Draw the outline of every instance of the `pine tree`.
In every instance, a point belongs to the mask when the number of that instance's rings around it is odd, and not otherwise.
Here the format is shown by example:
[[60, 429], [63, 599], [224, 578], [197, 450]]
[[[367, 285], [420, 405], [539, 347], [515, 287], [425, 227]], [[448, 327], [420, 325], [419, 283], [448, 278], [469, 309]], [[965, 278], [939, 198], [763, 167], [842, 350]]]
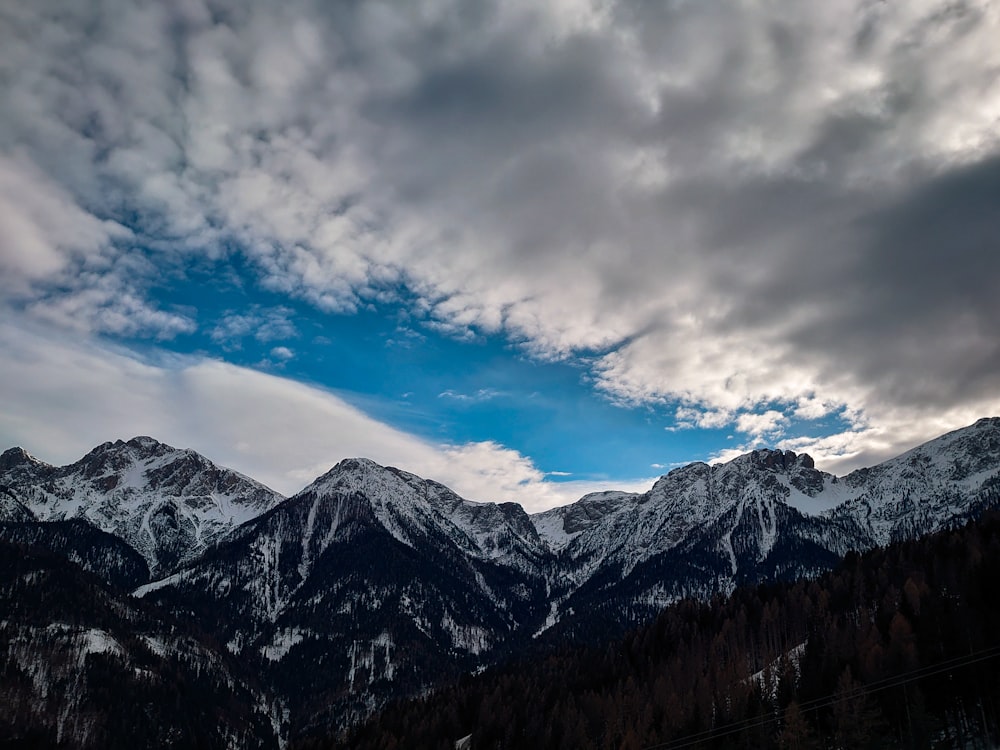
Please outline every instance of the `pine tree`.
[[785, 709], [782, 728], [777, 740], [778, 747], [782, 750], [810, 750], [819, 747], [810, 725], [801, 711], [797, 702], [793, 700]]

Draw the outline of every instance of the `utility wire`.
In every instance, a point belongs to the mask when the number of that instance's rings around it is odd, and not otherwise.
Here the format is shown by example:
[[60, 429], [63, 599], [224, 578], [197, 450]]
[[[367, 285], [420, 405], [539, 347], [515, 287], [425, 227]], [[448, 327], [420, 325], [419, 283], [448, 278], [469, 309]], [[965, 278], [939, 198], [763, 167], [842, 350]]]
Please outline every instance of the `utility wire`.
[[[844, 693], [828, 695], [799, 704], [800, 711], [804, 713], [818, 710], [866, 695], [897, 687], [937, 674], [995, 658], [1000, 655], [1000, 646], [994, 646], [876, 681]], [[704, 741], [716, 739], [767, 725], [779, 721], [779, 716], [771, 715], [742, 720], [666, 742], [644, 747], [643, 750], [678, 750], [696, 745]]]

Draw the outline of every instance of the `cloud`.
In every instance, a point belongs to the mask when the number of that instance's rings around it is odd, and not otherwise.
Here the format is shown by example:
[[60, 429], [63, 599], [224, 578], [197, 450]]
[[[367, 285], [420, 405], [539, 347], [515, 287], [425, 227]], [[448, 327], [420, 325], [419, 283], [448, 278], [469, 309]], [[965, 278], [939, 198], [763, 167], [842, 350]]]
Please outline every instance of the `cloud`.
[[209, 333], [211, 339], [228, 349], [239, 349], [245, 337], [252, 336], [257, 342], [264, 343], [298, 337], [298, 332], [292, 320], [293, 310], [283, 306], [264, 310], [257, 304], [244, 311], [227, 311]]
[[34, 300], [27, 305], [27, 309], [35, 318], [83, 333], [102, 333], [120, 336], [146, 336], [163, 340], [196, 330], [196, 322], [188, 316], [157, 309], [135, 291], [121, 286], [120, 280], [112, 276], [103, 276], [94, 280], [92, 286], [82, 288], [71, 293]]
[[755, 414], [751, 413], [741, 414], [736, 420], [735, 429], [739, 432], [747, 433], [758, 439], [779, 433], [789, 420], [782, 412], [775, 410], [769, 410], [763, 413]]
[[[16, 240], [0, 250], [11, 284], [36, 316], [87, 330], [168, 337], [191, 330], [195, 322], [182, 311], [160, 309], [143, 296], [150, 276], [125, 274], [120, 261], [135, 249], [108, 228], [125, 223], [157, 264], [238, 254], [268, 290], [341, 313], [386, 300], [407, 300], [421, 324], [457, 337], [500, 334], [532, 357], [580, 361], [598, 390], [620, 405], [680, 404], [677, 427], [734, 425], [745, 433], [779, 438], [785, 422], [847, 413], [859, 422], [852, 439], [876, 453], [884, 435], [959, 426], [970, 412], [1000, 412], [997, 290], [995, 193], [1000, 173], [998, 15], [987, 1], [746, 5], [723, 10], [711, 4], [477, 3], [350, 4], [189, 2], [139, 5], [111, 0], [102, 14], [53, 2], [26, 3], [3, 11], [0, 72], [8, 90], [0, 117], [0, 153], [17, 178], [0, 186], [0, 218]], [[85, 258], [103, 258], [109, 269], [79, 274]], [[51, 228], [37, 217], [59, 217]]]
[[[467, 498], [485, 501], [516, 501], [531, 512], [574, 501], [589, 491], [607, 487], [595, 482], [549, 482], [529, 458], [493, 442], [452, 445], [434, 444], [381, 423], [328, 392], [283, 378], [213, 360], [190, 357], [171, 357], [162, 361], [140, 361], [127, 351], [59, 335], [36, 325], [0, 323], [0, 381], [5, 382], [5, 399], [0, 411], [0, 446], [20, 445], [43, 460], [58, 464], [73, 462], [100, 442], [146, 434], [178, 447], [191, 447], [222, 465], [230, 466], [286, 494], [292, 495], [344, 457], [362, 456], [441, 481]], [[644, 480], [628, 486], [651, 484]]]
[[79, 208], [69, 194], [25, 158], [0, 154], [0, 271], [0, 283], [8, 294], [25, 295], [34, 281], [60, 276], [75, 255], [98, 255], [109, 243], [112, 235], [117, 229], [113, 224], [100, 221]]
[[449, 389], [438, 394], [438, 398], [443, 398], [466, 403], [478, 403], [492, 400], [503, 395], [500, 391], [492, 388], [482, 388], [471, 394], [459, 392]]
[[115, 244], [132, 240], [132, 233], [116, 221], [102, 220], [82, 209], [62, 186], [54, 182], [23, 155], [0, 156], [0, 303], [20, 305], [34, 316], [79, 332], [99, 332], [124, 336], [147, 335], [163, 340], [195, 330], [195, 322], [185, 314], [158, 309], [147, 300], [134, 280], [153, 275], [152, 266], [140, 253], [124, 254], [115, 250]]

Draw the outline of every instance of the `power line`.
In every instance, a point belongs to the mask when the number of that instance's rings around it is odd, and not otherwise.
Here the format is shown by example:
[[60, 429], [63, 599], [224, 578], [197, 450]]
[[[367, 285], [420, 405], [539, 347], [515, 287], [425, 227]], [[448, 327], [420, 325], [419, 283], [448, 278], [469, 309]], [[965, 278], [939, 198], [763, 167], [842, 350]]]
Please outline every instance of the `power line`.
[[[800, 704], [799, 708], [802, 713], [815, 711], [863, 696], [897, 687], [937, 674], [995, 658], [1000, 655], [1000, 646], [994, 646], [913, 670], [870, 683], [845, 693], [828, 695]], [[676, 750], [693, 746], [705, 741], [720, 738], [777, 722], [780, 718], [774, 714], [765, 716], [742, 720], [666, 742], [644, 747], [643, 750]]]

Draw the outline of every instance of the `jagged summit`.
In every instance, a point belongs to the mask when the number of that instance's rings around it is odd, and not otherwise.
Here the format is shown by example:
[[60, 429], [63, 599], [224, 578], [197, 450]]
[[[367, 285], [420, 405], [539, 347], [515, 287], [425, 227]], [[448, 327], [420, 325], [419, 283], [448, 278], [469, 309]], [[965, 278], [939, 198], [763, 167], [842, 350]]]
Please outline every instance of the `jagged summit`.
[[761, 467], [778, 471], [787, 472], [798, 468], [815, 469], [815, 461], [807, 454], [797, 454], [793, 451], [767, 448], [754, 450], [735, 459], [734, 462], [750, 462]]
[[0, 456], [0, 469], [4, 469], [16, 465], [27, 462], [36, 461], [29, 453], [19, 446], [16, 446], [4, 451]]
[[279, 494], [237, 472], [220, 467], [192, 450], [178, 449], [142, 435], [125, 441], [104, 442], [73, 463], [59, 468], [36, 460], [16, 448], [6, 452], [0, 471], [0, 484], [9, 488], [40, 522], [83, 518], [100, 530], [119, 536], [144, 556], [154, 574], [163, 574], [184, 560], [190, 559], [234, 527], [274, 506], [283, 499]]
[[163, 444], [151, 437], [147, 436], [136, 436], [126, 442], [127, 445], [138, 448], [154, 448], [162, 445], [166, 448], [172, 448]]
[[337, 475], [353, 471], [384, 471], [394, 473], [400, 473], [399, 469], [389, 466], [384, 466], [366, 457], [349, 457], [340, 460], [327, 472], [316, 480], [316, 481], [332, 475]]
[[346, 493], [357, 493], [365, 498], [379, 522], [395, 537], [409, 546], [416, 546], [418, 540], [441, 532], [469, 554], [499, 562], [509, 559], [519, 563], [525, 556], [532, 558], [544, 554], [546, 550], [528, 516], [520, 506], [514, 503], [484, 503], [465, 500], [445, 485], [394, 467], [386, 467], [366, 458], [349, 458], [341, 461], [295, 496], [321, 497]]
[[128, 450], [146, 453], [159, 453], [179, 450], [172, 446], [168, 445], [148, 436], [137, 436], [126, 440], [119, 439], [112, 441], [107, 441], [100, 444], [90, 451], [83, 457], [101, 455], [109, 453], [120, 453]]
[[16, 467], [35, 466], [47, 466], [44, 462], [40, 461], [29, 453], [24, 449], [18, 446], [9, 449], [0, 454], [0, 471], [7, 471]]

